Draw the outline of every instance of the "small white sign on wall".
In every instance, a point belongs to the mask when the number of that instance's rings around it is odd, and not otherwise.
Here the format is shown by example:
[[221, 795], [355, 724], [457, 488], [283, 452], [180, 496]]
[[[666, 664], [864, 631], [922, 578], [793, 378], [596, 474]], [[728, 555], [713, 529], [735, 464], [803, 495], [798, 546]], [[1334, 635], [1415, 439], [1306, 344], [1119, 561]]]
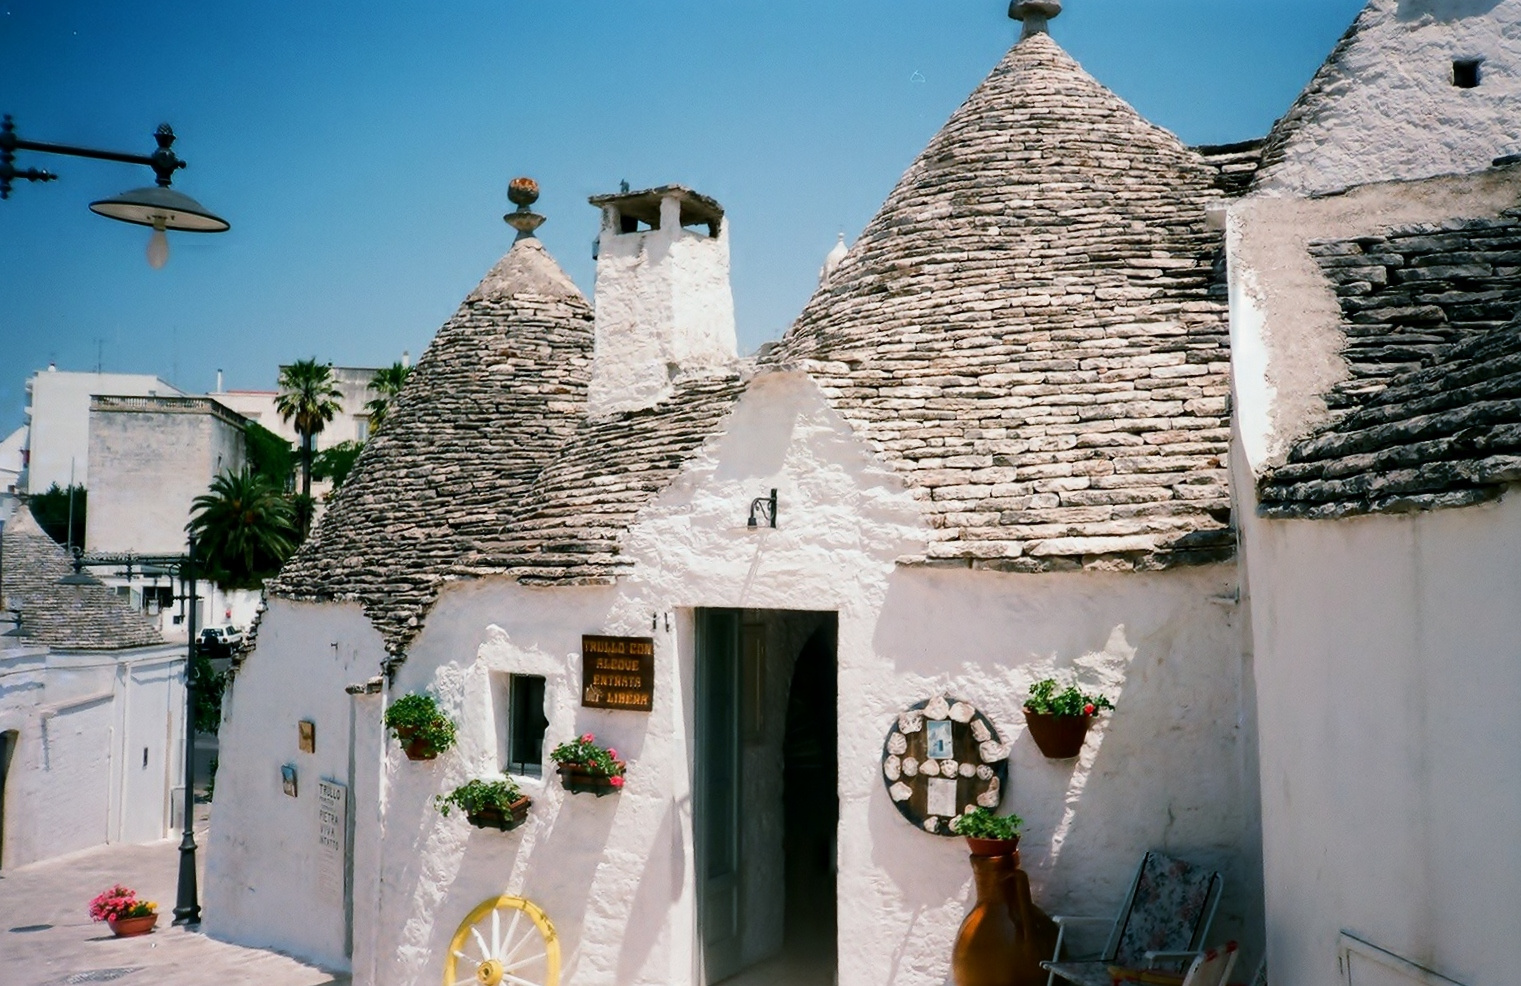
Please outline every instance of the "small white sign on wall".
[[341, 907], [344, 902], [344, 879], [347, 831], [346, 819], [347, 807], [347, 789], [345, 785], [326, 780], [319, 780], [317, 801], [318, 845], [316, 876], [318, 893], [325, 899]]

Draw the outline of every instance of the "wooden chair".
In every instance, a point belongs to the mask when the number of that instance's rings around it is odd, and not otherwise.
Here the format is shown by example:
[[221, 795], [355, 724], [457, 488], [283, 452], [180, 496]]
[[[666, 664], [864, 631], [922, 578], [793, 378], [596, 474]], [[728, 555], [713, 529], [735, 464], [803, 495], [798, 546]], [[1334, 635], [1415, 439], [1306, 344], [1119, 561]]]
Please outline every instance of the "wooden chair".
[[[1082, 923], [1111, 921], [1103, 917], [1053, 916], [1059, 930], [1052, 961], [1040, 963], [1049, 972], [1047, 986], [1053, 986], [1058, 978], [1082, 986], [1110, 986], [1109, 966], [1139, 969], [1168, 969], [1177, 974], [1185, 962], [1200, 957], [1224, 887], [1221, 873], [1155, 852], [1144, 854], [1128, 893], [1112, 925], [1110, 936], [1102, 954], [1086, 960], [1060, 961], [1067, 927]], [[1234, 948], [1229, 961], [1234, 964]]]

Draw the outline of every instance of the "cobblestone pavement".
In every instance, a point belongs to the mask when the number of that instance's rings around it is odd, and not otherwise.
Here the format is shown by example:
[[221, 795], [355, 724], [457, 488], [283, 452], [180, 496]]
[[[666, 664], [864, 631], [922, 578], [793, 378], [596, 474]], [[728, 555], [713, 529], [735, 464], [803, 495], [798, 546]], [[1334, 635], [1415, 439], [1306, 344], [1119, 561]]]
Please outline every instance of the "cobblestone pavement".
[[[231, 945], [170, 924], [177, 886], [178, 838], [147, 845], [111, 845], [0, 872], [0, 986], [70, 986], [108, 982], [128, 986], [347, 986], [350, 979], [323, 971], [276, 952]], [[104, 923], [93, 923], [87, 915], [88, 900], [118, 882], [159, 903], [160, 921], [153, 934], [116, 940]], [[198, 845], [205, 847], [205, 831], [197, 833]]]

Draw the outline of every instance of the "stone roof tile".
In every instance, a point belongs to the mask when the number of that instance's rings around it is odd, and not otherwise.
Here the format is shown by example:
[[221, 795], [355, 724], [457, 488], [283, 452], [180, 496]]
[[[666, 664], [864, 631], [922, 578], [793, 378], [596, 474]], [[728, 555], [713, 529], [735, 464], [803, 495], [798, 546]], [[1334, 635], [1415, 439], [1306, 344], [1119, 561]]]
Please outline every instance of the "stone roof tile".
[[1074, 567], [1145, 568], [1219, 560], [1232, 552], [1226, 480], [1228, 349], [1220, 235], [1207, 229], [1205, 208], [1223, 199], [1220, 168], [1147, 121], [1081, 69], [1048, 35], [1022, 39], [936, 135], [767, 361], [806, 369], [861, 436], [908, 479], [941, 537], [927, 557], [902, 560], [1032, 571]]
[[591, 307], [537, 239], [520, 238], [440, 330], [417, 364], [385, 424], [370, 440], [318, 527], [269, 587], [273, 594], [297, 600], [350, 599], [359, 601], [394, 655], [401, 655], [460, 559], [476, 549], [479, 538], [499, 535], [532, 480], [558, 447], [572, 437], [584, 409], [593, 340]]
[[115, 650], [163, 644], [163, 637], [153, 623], [105, 585], [81, 586], [58, 585], [58, 580], [73, 571], [67, 552], [39, 527], [29, 508], [21, 506], [3, 531], [3, 552], [0, 556], [0, 594], [9, 608], [20, 613], [24, 637], [19, 640], [22, 645], [39, 645], [72, 650]]
[[1521, 251], [1521, 210], [1510, 210], [1497, 218], [1404, 226], [1352, 240], [1312, 242], [1310, 249], [1340, 296], [1347, 342], [1344, 352], [1353, 374], [1325, 398], [1340, 414], [1291, 446], [1285, 462], [1258, 478], [1259, 515], [1318, 518], [1463, 506], [1499, 497], [1507, 484], [1521, 482]]

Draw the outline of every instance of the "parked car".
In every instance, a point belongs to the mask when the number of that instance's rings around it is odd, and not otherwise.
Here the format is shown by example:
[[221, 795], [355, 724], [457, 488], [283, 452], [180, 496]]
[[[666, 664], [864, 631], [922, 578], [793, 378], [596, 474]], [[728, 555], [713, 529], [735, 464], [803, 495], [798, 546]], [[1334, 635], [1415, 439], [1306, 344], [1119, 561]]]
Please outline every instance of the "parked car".
[[240, 651], [244, 642], [244, 636], [240, 629], [231, 625], [217, 627], [207, 627], [201, 631], [199, 642], [199, 651], [208, 658], [221, 657], [230, 657]]

